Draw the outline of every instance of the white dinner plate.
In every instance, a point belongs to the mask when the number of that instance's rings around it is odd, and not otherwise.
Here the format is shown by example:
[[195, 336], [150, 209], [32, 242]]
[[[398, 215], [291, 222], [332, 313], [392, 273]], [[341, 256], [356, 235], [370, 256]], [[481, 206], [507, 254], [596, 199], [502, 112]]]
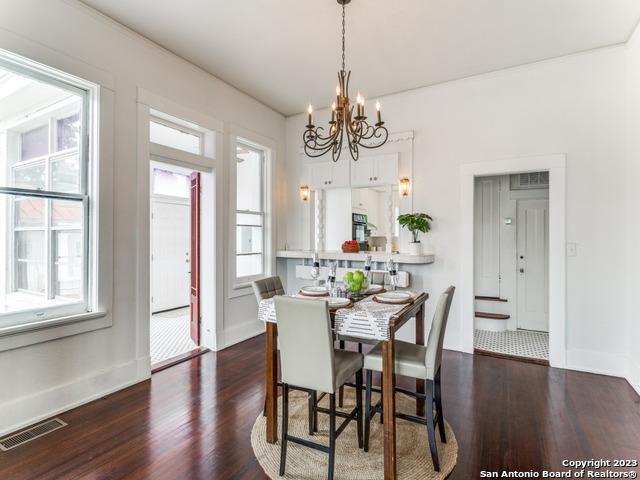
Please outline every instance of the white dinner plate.
[[414, 296], [412, 292], [406, 291], [390, 291], [375, 295], [373, 300], [383, 303], [397, 304], [410, 303], [413, 299]]
[[367, 294], [374, 294], [382, 291], [383, 290], [383, 286], [378, 284], [371, 284], [365, 291], [364, 293]]
[[343, 297], [330, 297], [326, 299], [328, 303], [330, 308], [339, 308], [348, 306], [351, 304], [351, 300], [347, 298]]
[[308, 296], [327, 296], [329, 293], [326, 287], [322, 286], [305, 286], [300, 289], [300, 293], [303, 295]]

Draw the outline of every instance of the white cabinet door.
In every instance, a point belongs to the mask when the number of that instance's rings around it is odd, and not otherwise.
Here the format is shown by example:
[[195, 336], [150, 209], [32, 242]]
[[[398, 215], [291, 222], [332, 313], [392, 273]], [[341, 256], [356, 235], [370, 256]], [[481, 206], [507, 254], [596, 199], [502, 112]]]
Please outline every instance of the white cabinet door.
[[311, 183], [310, 187], [314, 190], [326, 189], [329, 185], [332, 175], [332, 164], [324, 162], [322, 163], [314, 163], [309, 165], [310, 171], [310, 175]]
[[364, 187], [372, 185], [374, 173], [374, 168], [375, 162], [374, 158], [370, 157], [361, 158], [357, 161], [351, 161], [351, 187]]
[[376, 157], [375, 162], [375, 166], [373, 174], [373, 184], [380, 185], [392, 185], [398, 182], [398, 155], [386, 155], [384, 156]]
[[316, 190], [332, 188], [342, 188], [350, 186], [349, 162], [345, 161], [339, 161], [337, 162], [330, 162], [314, 163], [310, 165], [310, 169], [311, 189]]

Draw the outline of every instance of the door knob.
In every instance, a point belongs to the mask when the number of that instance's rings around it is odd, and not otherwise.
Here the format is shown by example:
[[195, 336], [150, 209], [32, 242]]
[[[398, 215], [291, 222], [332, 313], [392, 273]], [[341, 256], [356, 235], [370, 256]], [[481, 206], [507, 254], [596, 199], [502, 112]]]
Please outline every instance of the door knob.
[[524, 273], [524, 268], [520, 268], [519, 271], [520, 273]]

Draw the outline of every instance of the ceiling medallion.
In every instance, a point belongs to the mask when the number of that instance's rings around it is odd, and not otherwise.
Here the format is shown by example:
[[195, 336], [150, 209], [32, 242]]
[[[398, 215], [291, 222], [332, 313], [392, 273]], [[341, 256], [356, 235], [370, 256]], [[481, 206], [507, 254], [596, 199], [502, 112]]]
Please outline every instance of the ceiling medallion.
[[328, 129], [325, 134], [325, 127], [318, 127], [313, 124], [313, 110], [310, 104], [308, 110], [308, 123], [303, 134], [304, 148], [306, 155], [310, 157], [319, 157], [331, 151], [334, 163], [338, 161], [342, 152], [343, 140], [348, 146], [350, 154], [354, 161], [358, 160], [360, 147], [371, 149], [380, 147], [385, 144], [388, 138], [388, 132], [381, 118], [380, 103], [376, 101], [377, 119], [376, 123], [372, 125], [367, 122], [364, 98], [358, 93], [355, 106], [350, 104], [349, 93], [349, 83], [351, 72], [345, 70], [345, 6], [351, 0], [336, 0], [342, 7], [342, 67], [338, 74], [338, 85], [336, 89], [336, 100], [332, 105], [332, 114]]

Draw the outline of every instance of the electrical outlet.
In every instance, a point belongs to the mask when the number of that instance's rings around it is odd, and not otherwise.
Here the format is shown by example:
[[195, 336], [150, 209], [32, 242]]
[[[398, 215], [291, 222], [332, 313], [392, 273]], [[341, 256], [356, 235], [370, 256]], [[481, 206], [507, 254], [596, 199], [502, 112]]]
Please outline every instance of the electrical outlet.
[[567, 243], [566, 248], [566, 252], [567, 256], [572, 257], [577, 256], [577, 244], [575, 243]]

